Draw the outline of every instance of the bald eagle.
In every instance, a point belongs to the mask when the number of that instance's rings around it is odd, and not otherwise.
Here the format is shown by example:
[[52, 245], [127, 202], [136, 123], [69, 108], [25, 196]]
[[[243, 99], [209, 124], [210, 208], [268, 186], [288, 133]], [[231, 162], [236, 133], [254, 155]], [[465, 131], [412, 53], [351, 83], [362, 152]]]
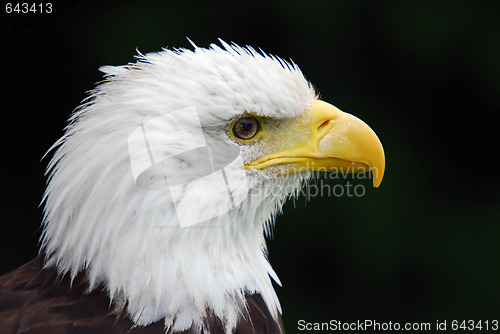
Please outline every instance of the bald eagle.
[[221, 42], [208, 48], [177, 49], [137, 56], [137, 62], [121, 66], [100, 68], [106, 77], [71, 116], [65, 134], [49, 151], [55, 151], [47, 169], [48, 180], [45, 194], [40, 253], [35, 259], [0, 278], [0, 333], [283, 333], [282, 310], [271, 282], [281, 283], [268, 262], [265, 238], [271, 231], [275, 217], [288, 197], [295, 196], [315, 171], [350, 172], [372, 171], [374, 187], [381, 183], [385, 164], [383, 148], [375, 133], [362, 121], [321, 100], [295, 64], [250, 48]]

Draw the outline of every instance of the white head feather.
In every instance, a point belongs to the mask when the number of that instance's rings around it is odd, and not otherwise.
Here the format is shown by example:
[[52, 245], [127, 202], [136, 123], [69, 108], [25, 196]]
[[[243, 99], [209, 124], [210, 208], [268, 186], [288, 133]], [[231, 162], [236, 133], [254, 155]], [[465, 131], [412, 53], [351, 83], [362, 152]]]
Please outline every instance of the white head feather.
[[[265, 172], [245, 171], [250, 194], [237, 208], [196, 226], [179, 228], [172, 199], [159, 174], [148, 176], [146, 187], [137, 186], [132, 172], [127, 141], [133, 131], [147, 122], [169, 112], [190, 106], [196, 107], [207, 142], [232, 142], [227, 130], [232, 122], [246, 112], [286, 120], [300, 115], [315, 98], [315, 93], [296, 65], [251, 49], [221, 42], [223, 47], [213, 45], [208, 49], [201, 48], [169, 50], [137, 56], [138, 62], [124, 66], [103, 68], [106, 78], [71, 118], [65, 134], [53, 147], [58, 147], [48, 167], [49, 181], [45, 196], [45, 210], [42, 249], [46, 253], [47, 266], [56, 266], [59, 272], [74, 277], [81, 271], [86, 271], [91, 289], [104, 283], [115, 308], [128, 301], [128, 315], [140, 326], [164, 319], [166, 328], [180, 331], [192, 326], [201, 330], [207, 309], [223, 321], [227, 331], [233, 329], [245, 308], [244, 292], [259, 292], [272, 313], [275, 317], [281, 309], [269, 276], [280, 283], [268, 262], [264, 234], [269, 231], [274, 218], [285, 200], [297, 190], [308, 175], [299, 174], [280, 178]], [[254, 145], [244, 145], [240, 147], [245, 164], [267, 152], [264, 148]], [[193, 203], [192, 213], [213, 211], [213, 203]], [[180, 120], [171, 127], [188, 126]]]

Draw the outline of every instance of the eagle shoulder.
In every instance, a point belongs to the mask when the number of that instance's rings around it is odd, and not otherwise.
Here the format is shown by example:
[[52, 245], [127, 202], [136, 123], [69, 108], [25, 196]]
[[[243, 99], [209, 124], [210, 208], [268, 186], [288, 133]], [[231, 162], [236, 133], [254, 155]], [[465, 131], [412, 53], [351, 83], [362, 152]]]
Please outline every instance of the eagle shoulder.
[[[137, 326], [128, 318], [124, 312], [113, 313], [110, 307], [111, 303], [103, 287], [87, 292], [87, 286], [84, 272], [80, 274], [71, 282], [68, 276], [61, 277], [54, 268], [43, 268], [43, 257], [39, 256], [22, 266], [0, 277], [0, 332], [9, 334], [26, 333], [50, 334], [54, 333], [67, 334], [79, 333], [106, 334], [142, 334], [167, 333], [162, 320], [144, 327]], [[247, 309], [234, 330], [234, 334], [284, 334], [283, 324], [280, 315], [278, 321], [274, 320], [260, 294], [254, 294], [246, 293]], [[208, 330], [208, 334], [224, 334], [222, 322], [214, 316], [205, 319], [205, 325]], [[177, 334], [192, 334], [196, 333], [194, 329], [190, 329]]]

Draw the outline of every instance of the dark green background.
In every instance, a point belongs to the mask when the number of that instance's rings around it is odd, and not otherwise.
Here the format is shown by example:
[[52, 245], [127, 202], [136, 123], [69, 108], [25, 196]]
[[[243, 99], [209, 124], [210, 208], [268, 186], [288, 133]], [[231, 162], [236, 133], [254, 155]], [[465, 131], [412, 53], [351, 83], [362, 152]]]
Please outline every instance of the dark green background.
[[283, 215], [278, 218], [274, 239], [268, 242], [271, 262], [284, 284], [277, 291], [283, 307], [285, 324], [289, 333], [297, 332], [297, 321], [362, 320], [432, 322], [447, 319], [500, 320], [500, 226], [498, 152], [500, 95], [500, 2], [472, 1], [248, 1], [242, 2], [146, 1], [84, 2], [53, 1], [54, 14], [5, 14], [1, 8], [2, 97], [1, 101], [3, 198], [0, 243], [2, 255], [1, 272], [7, 272], [36, 255], [42, 211], [39, 206], [45, 183], [43, 175], [48, 159], [39, 160], [61, 134], [70, 113], [102, 77], [97, 68], [103, 64], [118, 65], [133, 61], [136, 48], [142, 52], [158, 51], [162, 47], [190, 47], [187, 37], [203, 48], [219, 38], [254, 47], [297, 63], [325, 100], [363, 119], [375, 130], [384, 145], [386, 156], [386, 174], [380, 189], [369, 188], [369, 181], [350, 181], [366, 186], [366, 195], [360, 198], [324, 196], [306, 202], [303, 198], [287, 204]]

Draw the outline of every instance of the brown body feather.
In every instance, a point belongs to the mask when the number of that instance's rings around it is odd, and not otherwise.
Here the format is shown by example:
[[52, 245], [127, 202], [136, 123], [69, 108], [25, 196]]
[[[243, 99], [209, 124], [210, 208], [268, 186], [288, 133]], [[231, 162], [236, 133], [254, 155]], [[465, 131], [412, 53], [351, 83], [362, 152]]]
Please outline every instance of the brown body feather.
[[[110, 307], [110, 301], [103, 287], [86, 294], [86, 283], [84, 274], [78, 275], [71, 285], [68, 277], [61, 278], [54, 269], [43, 269], [43, 258], [39, 256], [33, 260], [1, 277], [0, 278], [0, 333], [51, 334], [73, 334], [77, 333], [86, 334], [117, 334], [121, 333], [140, 334], [166, 333], [163, 322], [157, 322], [145, 327], [135, 327], [133, 322], [126, 316], [126, 312], [112, 313]], [[284, 334], [283, 325], [281, 315], [276, 323], [260, 295], [247, 293], [246, 298], [248, 307], [244, 317], [242, 317], [233, 333], [238, 334], [251, 334], [255, 333], [270, 334]], [[222, 323], [218, 318], [211, 316], [204, 320], [209, 331], [203, 334], [224, 334]], [[194, 330], [187, 330], [178, 334], [191, 334]]]

